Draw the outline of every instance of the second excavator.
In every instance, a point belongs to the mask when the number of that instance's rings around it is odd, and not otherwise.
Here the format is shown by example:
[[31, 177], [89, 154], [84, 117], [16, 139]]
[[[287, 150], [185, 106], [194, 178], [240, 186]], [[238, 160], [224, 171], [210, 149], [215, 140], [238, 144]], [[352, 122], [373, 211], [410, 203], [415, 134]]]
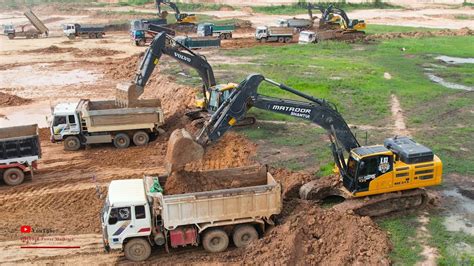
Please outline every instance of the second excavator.
[[[300, 190], [300, 196], [305, 199], [319, 200], [332, 195], [338, 195], [350, 200], [352, 210], [361, 215], [376, 216], [386, 214], [391, 212], [423, 206], [427, 201], [427, 193], [421, 188], [440, 184], [442, 180], [442, 162], [431, 150], [407, 137], [397, 137], [385, 139], [384, 145], [361, 146], [344, 119], [337, 110], [336, 106], [325, 100], [308, 95], [285, 85], [266, 78], [259, 74], [251, 74], [235, 88], [212, 115], [195, 137], [190, 134], [183, 129], [173, 132], [169, 142], [166, 160], [167, 168], [170, 172], [182, 170], [187, 163], [202, 159], [204, 148], [208, 143], [217, 141], [240, 120], [244, 118], [249, 109], [253, 107], [308, 120], [322, 127], [327, 131], [331, 144], [331, 149], [341, 182], [336, 185], [321, 185], [317, 179], [302, 186]], [[263, 95], [258, 93], [258, 88], [262, 82], [266, 82], [280, 89], [291, 93], [306, 100], [304, 101], [282, 99]]]

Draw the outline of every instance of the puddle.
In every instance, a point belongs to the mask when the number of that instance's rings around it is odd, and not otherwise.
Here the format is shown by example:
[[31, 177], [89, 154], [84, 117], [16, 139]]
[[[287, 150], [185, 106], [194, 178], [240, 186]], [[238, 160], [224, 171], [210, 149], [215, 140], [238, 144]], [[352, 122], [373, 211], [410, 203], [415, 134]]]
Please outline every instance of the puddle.
[[450, 231], [461, 231], [469, 234], [474, 236], [474, 200], [468, 198], [464, 196], [456, 189], [452, 189], [448, 190], [443, 190], [444, 195], [455, 201], [455, 204], [452, 204], [454, 208], [450, 208], [444, 222], [445, 227]]
[[443, 56], [439, 56], [434, 59], [436, 59], [442, 61], [445, 63], [450, 64], [474, 64], [474, 58], [463, 58], [457, 57]]
[[[463, 90], [468, 91], [473, 91], [474, 89], [474, 87], [466, 86], [464, 85], [451, 82], [449, 82], [440, 77], [435, 75], [431, 73], [425, 73], [431, 81], [432, 81], [439, 84], [444, 87], [451, 89]], [[430, 69], [428, 68], [424, 70], [427, 70], [429, 71], [433, 69]]]
[[102, 76], [91, 71], [77, 69], [66, 71], [54, 70], [46, 65], [38, 65], [36, 66], [23, 66], [5, 70], [0, 72], [0, 86], [5, 88], [14, 87], [38, 87], [61, 86], [80, 84], [91, 84], [97, 81]]

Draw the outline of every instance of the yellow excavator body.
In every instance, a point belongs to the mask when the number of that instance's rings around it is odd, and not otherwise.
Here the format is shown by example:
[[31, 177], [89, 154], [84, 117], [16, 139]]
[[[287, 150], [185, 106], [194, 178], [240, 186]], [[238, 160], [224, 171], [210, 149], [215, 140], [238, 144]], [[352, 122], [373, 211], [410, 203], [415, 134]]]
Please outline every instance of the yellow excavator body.
[[197, 16], [194, 14], [188, 14], [185, 16], [179, 21], [177, 22], [182, 23], [196, 24], [197, 22]]

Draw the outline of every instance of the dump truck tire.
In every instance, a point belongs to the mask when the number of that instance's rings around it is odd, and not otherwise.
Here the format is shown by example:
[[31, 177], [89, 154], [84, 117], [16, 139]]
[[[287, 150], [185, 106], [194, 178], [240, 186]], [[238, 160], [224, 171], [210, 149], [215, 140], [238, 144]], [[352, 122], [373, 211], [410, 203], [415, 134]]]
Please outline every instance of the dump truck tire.
[[24, 179], [24, 173], [21, 169], [17, 168], [8, 168], [3, 174], [3, 179], [6, 184], [12, 186], [18, 185], [22, 183]]
[[258, 233], [256, 229], [251, 225], [240, 225], [235, 227], [233, 234], [233, 241], [236, 247], [238, 247], [238, 248], [247, 246], [248, 244], [257, 239], [258, 239]]
[[279, 37], [278, 40], [279, 43], [284, 43], [285, 42], [285, 38], [281, 37]]
[[14, 39], [15, 35], [11, 33], [9, 35], [8, 33], [8, 37], [10, 40]]
[[290, 37], [286, 37], [285, 39], [285, 43], [290, 43], [291, 42], [291, 38]]
[[75, 39], [75, 35], [68, 35], [68, 37], [67, 35], [68, 39], [73, 40]]
[[81, 145], [79, 138], [76, 136], [69, 136], [65, 138], [64, 143], [64, 150], [71, 151], [75, 151], [80, 149]]
[[133, 138], [133, 143], [137, 146], [142, 146], [148, 144], [148, 143], [150, 139], [149, 135], [144, 131], [138, 131], [134, 133]]
[[206, 232], [203, 238], [203, 246], [208, 252], [215, 253], [224, 251], [227, 249], [229, 242], [229, 238], [225, 231], [221, 229], [210, 229], [210, 230]]
[[115, 147], [121, 149], [129, 147], [130, 143], [130, 138], [127, 134], [123, 133], [118, 133], [120, 134], [115, 135], [113, 142], [114, 142]]
[[148, 259], [151, 254], [151, 247], [148, 241], [142, 238], [135, 238], [130, 240], [125, 244], [124, 251], [125, 257], [129, 260], [137, 262], [144, 261]]

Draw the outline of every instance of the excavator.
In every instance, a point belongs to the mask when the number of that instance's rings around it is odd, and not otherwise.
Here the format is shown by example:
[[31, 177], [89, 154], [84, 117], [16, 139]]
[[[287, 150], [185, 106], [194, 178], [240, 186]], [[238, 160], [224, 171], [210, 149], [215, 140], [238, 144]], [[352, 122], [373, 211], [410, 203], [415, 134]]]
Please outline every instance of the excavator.
[[175, 14], [175, 17], [178, 24], [194, 24], [197, 22], [197, 18], [195, 14], [191, 14], [183, 13], [180, 12], [178, 6], [174, 3], [168, 0], [155, 0], [156, 7], [158, 11], [158, 16], [159, 16], [165, 20], [168, 14], [166, 11], [162, 11], [161, 8], [161, 4], [163, 4], [167, 5], [174, 10]]
[[364, 20], [356, 19], [350, 19], [344, 10], [338, 8], [331, 4], [326, 8], [308, 3], [307, 6], [308, 14], [312, 22], [317, 18], [313, 16], [312, 9], [318, 9], [322, 14], [319, 20], [319, 26], [316, 32], [319, 40], [336, 39], [345, 40], [349, 40], [356, 39], [361, 37], [365, 35], [366, 24]]
[[[340, 204], [360, 215], [377, 216], [396, 211], [420, 207], [426, 204], [428, 199], [426, 191], [421, 188], [440, 184], [442, 180], [442, 161], [431, 150], [407, 137], [398, 136], [386, 139], [383, 145], [361, 146], [344, 119], [338, 111], [335, 105], [324, 99], [320, 99], [303, 93], [286, 85], [278, 83], [259, 74], [251, 74], [239, 84], [232, 91], [195, 136], [183, 129], [179, 129], [173, 132], [170, 137], [165, 161], [168, 172], [181, 171], [188, 163], [197, 162], [202, 159], [205, 147], [209, 144], [217, 141], [241, 119], [245, 117], [249, 109], [253, 107], [311, 121], [325, 129], [329, 137], [336, 170], [339, 176], [337, 184], [321, 184], [317, 179], [303, 185], [300, 190], [300, 198], [314, 200], [321, 200], [330, 196], [339, 196], [349, 199]], [[277, 98], [263, 95], [258, 93], [258, 88], [263, 81], [300, 97], [305, 100], [294, 100]]]
[[[213, 114], [220, 106], [231, 94], [238, 84], [233, 83], [223, 84], [217, 84], [212, 67], [204, 56], [196, 53], [175, 40], [165, 32], [159, 32], [153, 39], [150, 45], [147, 49], [139, 64], [134, 80], [130, 83], [122, 83], [117, 85], [116, 92], [116, 105], [122, 107], [133, 107], [137, 105], [138, 99], [143, 93], [145, 87], [161, 57], [164, 54], [196, 70], [202, 81], [202, 98], [196, 99], [196, 109], [186, 112], [186, 115], [193, 121], [194, 125], [198, 126], [208, 119], [210, 114]], [[238, 122], [241, 126], [255, 123], [255, 117], [248, 117]]]

